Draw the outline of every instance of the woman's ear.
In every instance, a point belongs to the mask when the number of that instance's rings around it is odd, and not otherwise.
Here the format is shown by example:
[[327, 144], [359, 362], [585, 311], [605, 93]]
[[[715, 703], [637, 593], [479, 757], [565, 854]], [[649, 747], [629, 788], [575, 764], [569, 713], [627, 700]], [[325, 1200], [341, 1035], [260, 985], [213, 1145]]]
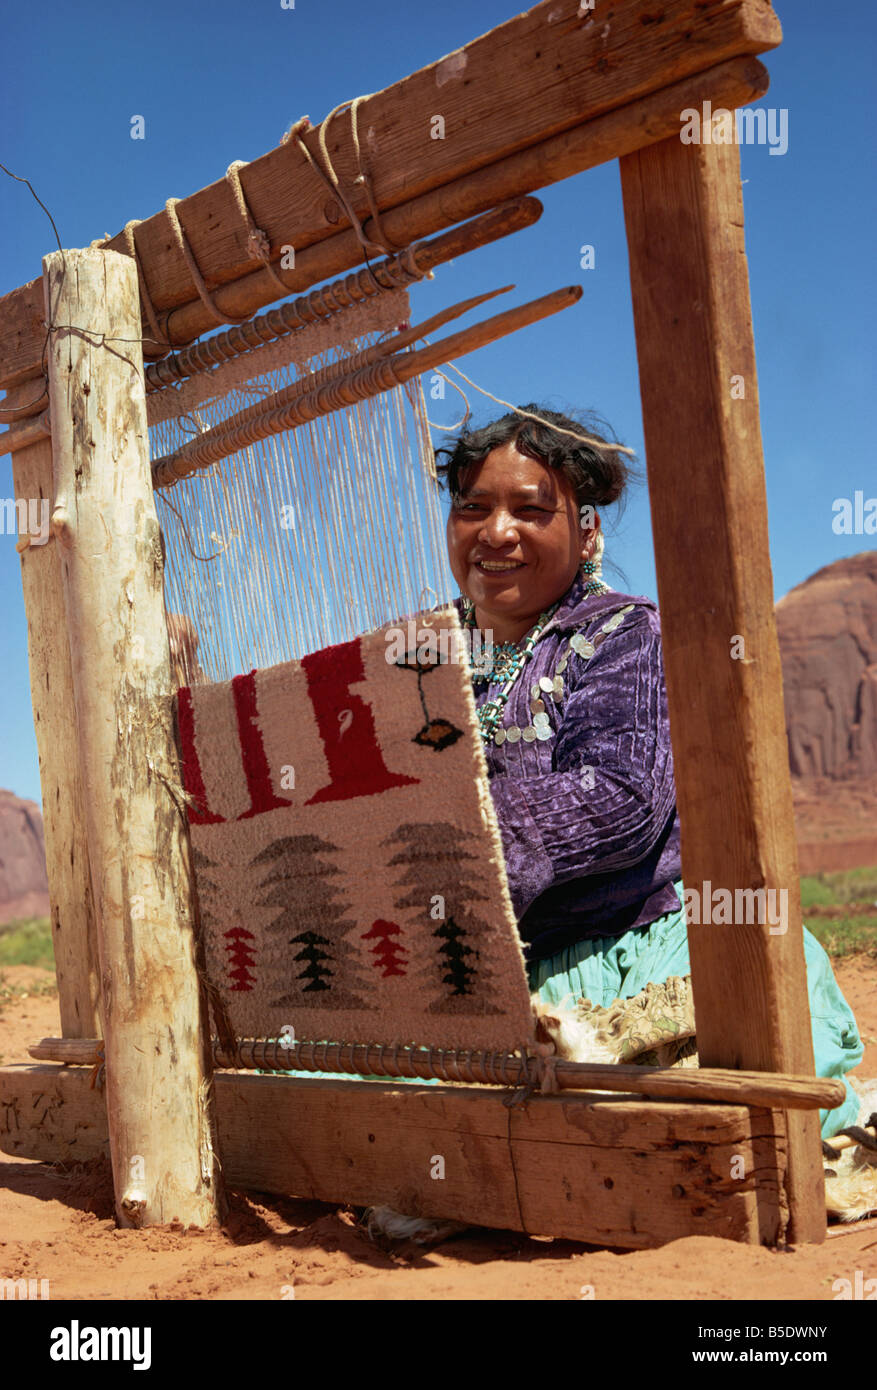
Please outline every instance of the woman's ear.
[[601, 528], [601, 521], [599, 515], [593, 507], [582, 508], [583, 521], [582, 526], [582, 541], [580, 553], [581, 559], [584, 561], [592, 558], [596, 547], [597, 536]]

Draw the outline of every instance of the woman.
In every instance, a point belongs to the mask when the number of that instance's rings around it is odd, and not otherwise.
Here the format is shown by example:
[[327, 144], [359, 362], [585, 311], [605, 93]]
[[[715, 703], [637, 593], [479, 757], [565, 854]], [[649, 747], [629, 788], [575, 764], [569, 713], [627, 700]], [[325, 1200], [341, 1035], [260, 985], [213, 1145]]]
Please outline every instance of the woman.
[[[455, 439], [438, 470], [452, 497], [447, 533], [451, 570], [462, 592], [458, 607], [465, 625], [493, 635], [493, 669], [473, 672], [475, 697], [510, 889], [533, 989], [547, 1005], [584, 997], [600, 1006], [638, 995], [647, 985], [690, 973], [680, 871], [680, 836], [657, 608], [650, 599], [613, 592], [601, 578], [602, 533], [598, 507], [618, 500], [628, 479], [622, 455], [598, 433], [554, 412], [530, 406]], [[864, 1053], [854, 1018], [834, 979], [825, 951], [805, 928], [804, 943], [817, 1075], [843, 1078]], [[823, 1138], [857, 1120], [859, 1099], [848, 1083], [846, 1104], [821, 1114]]]

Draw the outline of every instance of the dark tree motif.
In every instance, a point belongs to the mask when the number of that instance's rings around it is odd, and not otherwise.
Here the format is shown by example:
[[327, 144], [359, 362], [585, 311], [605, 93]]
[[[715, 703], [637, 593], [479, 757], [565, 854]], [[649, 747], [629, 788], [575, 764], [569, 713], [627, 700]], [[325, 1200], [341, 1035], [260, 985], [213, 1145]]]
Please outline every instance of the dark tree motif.
[[477, 957], [477, 953], [465, 944], [463, 931], [455, 922], [453, 918], [449, 918], [432, 934], [445, 942], [439, 948], [448, 970], [442, 977], [443, 982], [453, 987], [452, 994], [458, 996], [468, 995], [472, 993], [471, 984], [474, 980], [476, 971], [466, 964], [466, 956]]
[[297, 961], [305, 961], [306, 965], [299, 975], [298, 979], [308, 979], [308, 984], [303, 987], [303, 993], [329, 990], [330, 986], [328, 982], [334, 972], [326, 967], [326, 962], [332, 961], [332, 956], [322, 948], [331, 944], [328, 938], [310, 930], [290, 939], [290, 944], [300, 944], [302, 949], [293, 957]]
[[[483, 961], [477, 943], [485, 938], [491, 928], [488, 920], [479, 914], [478, 905], [490, 902], [478, 872], [479, 858], [467, 848], [467, 832], [447, 822], [404, 823], [383, 844], [400, 847], [387, 863], [397, 869], [393, 902], [396, 909], [414, 909], [413, 919], [422, 929], [429, 928], [436, 945], [424, 982], [431, 995], [437, 987], [441, 993], [428, 1005], [428, 1012], [441, 1014], [498, 1015], [504, 1011], [496, 1003], [493, 973]], [[433, 917], [431, 907], [437, 896], [443, 898], [444, 910], [440, 917]]]
[[357, 953], [348, 937], [359, 923], [343, 915], [345, 909], [338, 890], [330, 880], [343, 872], [334, 864], [324, 862], [327, 854], [340, 853], [338, 846], [312, 833], [274, 840], [253, 859], [252, 866], [271, 865], [274, 871], [262, 880], [262, 887], [269, 890], [256, 904], [262, 906], [277, 906], [281, 912], [265, 930], [272, 936], [284, 935], [289, 946], [300, 948], [289, 959], [303, 967], [293, 972], [289, 989], [271, 1003], [273, 1007], [313, 1004], [318, 994], [322, 1007], [340, 1009], [376, 1007], [358, 992], [370, 989], [357, 967]]

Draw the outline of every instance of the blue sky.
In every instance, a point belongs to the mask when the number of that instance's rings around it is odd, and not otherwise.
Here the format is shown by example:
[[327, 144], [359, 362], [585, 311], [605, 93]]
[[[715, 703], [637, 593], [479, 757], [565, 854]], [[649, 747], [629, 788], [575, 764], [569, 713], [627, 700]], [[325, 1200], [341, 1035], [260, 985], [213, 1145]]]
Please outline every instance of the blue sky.
[[[79, 247], [219, 178], [233, 159], [252, 159], [275, 145], [293, 120], [305, 113], [316, 123], [340, 101], [385, 87], [515, 14], [509, 0], [450, 0], [428, 5], [402, 0], [296, 0], [292, 11], [275, 0], [154, 0], [146, 9], [102, 0], [11, 7], [4, 17], [4, 79], [0, 97], [0, 163], [29, 178], [56, 220], [64, 247]], [[874, 459], [874, 63], [877, 22], [871, 1], [776, 0], [785, 35], [782, 47], [764, 56], [772, 86], [758, 105], [788, 110], [789, 149], [778, 157], [765, 146], [742, 147], [745, 209], [776, 597], [833, 560], [873, 547], [874, 537], [834, 533], [832, 501], [877, 493]], [[506, 303], [535, 297], [563, 284], [582, 283], [585, 295], [574, 309], [459, 361], [466, 374], [505, 400], [598, 410], [645, 461], [618, 166], [612, 163], [540, 192], [546, 210], [536, 227], [446, 267], [411, 293], [415, 319], [484, 289], [514, 281], [518, 288]], [[15, 537], [0, 536], [0, 656], [6, 676], [0, 695], [0, 785], [39, 802], [40, 789], [27, 668], [27, 634]], [[41, 256], [54, 245], [50, 226], [24, 186], [0, 176], [0, 294], [39, 274]], [[617, 525], [607, 509], [607, 555], [618, 562], [631, 592], [656, 595], [647, 488], [635, 488]], [[458, 399], [450, 392], [445, 402], [430, 402], [432, 419], [449, 424], [459, 417]], [[0, 498], [13, 496], [10, 459], [0, 457]], [[130, 140], [130, 121], [138, 113], [146, 119], [146, 140]], [[477, 423], [492, 417], [490, 402], [472, 398]], [[580, 268], [580, 246], [595, 247], [595, 269]]]

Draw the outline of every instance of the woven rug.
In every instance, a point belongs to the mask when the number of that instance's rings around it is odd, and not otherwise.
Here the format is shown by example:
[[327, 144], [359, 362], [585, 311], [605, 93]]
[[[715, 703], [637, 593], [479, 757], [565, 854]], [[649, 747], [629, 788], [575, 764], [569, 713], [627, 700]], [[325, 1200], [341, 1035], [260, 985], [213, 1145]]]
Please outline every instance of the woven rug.
[[269, 669], [257, 670], [220, 684], [184, 687], [177, 696], [178, 727], [209, 985], [215, 1008], [238, 1037], [277, 1037], [512, 1050], [533, 1035], [526, 973], [509, 894], [457, 614], [450, 607]]

